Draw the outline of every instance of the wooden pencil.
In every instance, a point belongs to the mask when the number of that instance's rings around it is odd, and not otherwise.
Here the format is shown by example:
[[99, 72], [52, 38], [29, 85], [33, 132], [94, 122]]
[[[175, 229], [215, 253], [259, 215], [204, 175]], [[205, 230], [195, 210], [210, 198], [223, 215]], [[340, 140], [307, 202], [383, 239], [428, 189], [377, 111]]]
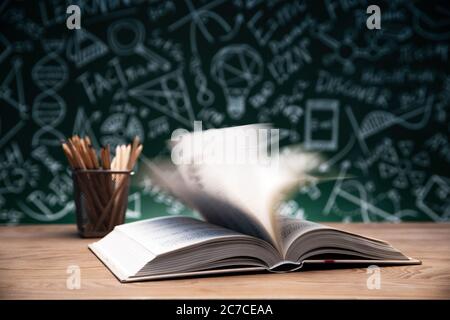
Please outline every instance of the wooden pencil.
[[[84, 226], [86, 232], [92, 232], [99, 231], [103, 233], [109, 232], [116, 225], [124, 222], [124, 213], [127, 207], [127, 196], [129, 181], [129, 174], [134, 167], [143, 147], [138, 137], [134, 138], [131, 144], [115, 146], [115, 155], [111, 160], [111, 150], [109, 145], [104, 146], [97, 152], [88, 136], [81, 137], [78, 135], [74, 135], [61, 143], [63, 151], [71, 168], [74, 172], [75, 181], [79, 190], [84, 196], [85, 200], [84, 204], [88, 215], [88, 221]], [[81, 172], [75, 173], [80, 170], [91, 170], [87, 172]], [[113, 171], [124, 171], [120, 173]], [[110, 174], [106, 173], [111, 170]]]

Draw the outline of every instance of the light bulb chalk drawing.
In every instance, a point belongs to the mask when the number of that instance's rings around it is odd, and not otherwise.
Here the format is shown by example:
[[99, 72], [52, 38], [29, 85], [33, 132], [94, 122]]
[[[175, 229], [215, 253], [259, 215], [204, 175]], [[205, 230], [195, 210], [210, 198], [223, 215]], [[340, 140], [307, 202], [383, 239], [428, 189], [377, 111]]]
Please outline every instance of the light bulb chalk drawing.
[[[156, 65], [163, 71], [168, 71], [171, 67], [171, 63], [165, 58], [151, 50], [144, 45], [145, 36], [146, 34], [144, 25], [139, 20], [133, 19], [125, 19], [113, 23], [109, 28], [107, 33], [108, 41], [112, 50], [118, 55], [122, 56], [134, 54], [140, 55], [148, 61]], [[125, 40], [122, 34], [130, 36]]]
[[227, 111], [230, 117], [235, 120], [242, 118], [245, 112], [245, 101], [252, 87], [261, 80], [263, 71], [263, 63], [261, 58], [257, 52], [249, 46], [244, 44], [227, 46], [222, 49], [213, 57], [211, 65], [211, 73], [214, 80], [222, 87], [227, 103]]

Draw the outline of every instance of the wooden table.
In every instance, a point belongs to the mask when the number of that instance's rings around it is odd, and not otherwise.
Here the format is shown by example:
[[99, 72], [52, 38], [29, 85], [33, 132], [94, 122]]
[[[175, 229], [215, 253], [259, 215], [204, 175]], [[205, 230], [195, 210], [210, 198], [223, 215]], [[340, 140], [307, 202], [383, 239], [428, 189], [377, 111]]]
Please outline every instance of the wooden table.
[[[329, 224], [339, 228], [386, 240], [409, 256], [423, 260], [423, 265], [410, 266], [382, 267], [381, 272], [381, 288], [369, 290], [366, 285], [368, 276], [365, 268], [338, 269], [332, 270], [314, 270], [283, 274], [252, 274], [183, 279], [124, 284], [120, 283], [106, 267], [88, 250], [87, 245], [92, 239], [81, 239], [75, 234], [75, 225], [46, 225], [7, 227], [0, 225], [0, 299], [57, 299], [68, 298], [72, 299], [147, 298], [209, 298], [256, 299], [263, 298], [310, 299], [321, 298], [330, 299], [414, 298], [439, 298], [450, 299], [450, 224], [412, 223], [400, 224]], [[66, 282], [68, 277], [67, 268], [72, 265], [79, 266], [81, 273], [81, 289], [68, 289]]]

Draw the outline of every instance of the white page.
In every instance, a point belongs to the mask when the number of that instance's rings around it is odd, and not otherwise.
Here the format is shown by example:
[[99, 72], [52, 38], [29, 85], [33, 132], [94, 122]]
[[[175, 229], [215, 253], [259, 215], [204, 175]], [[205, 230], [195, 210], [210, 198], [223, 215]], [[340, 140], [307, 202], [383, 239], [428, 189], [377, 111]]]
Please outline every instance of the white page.
[[242, 237], [242, 234], [189, 217], [164, 217], [125, 224], [116, 228], [140, 244], [156, 256], [165, 253], [171, 252], [179, 249], [198, 244], [211, 240], [224, 239], [237, 236]]
[[[177, 150], [194, 163], [182, 164], [177, 166], [185, 184], [185, 188], [195, 195], [196, 199], [188, 199], [208, 221], [236, 230], [236, 224], [241, 220], [238, 227], [238, 231], [258, 237], [270, 242], [280, 250], [279, 230], [276, 225], [275, 208], [283, 192], [305, 179], [304, 172], [316, 166], [318, 162], [316, 155], [303, 153], [298, 150], [282, 154], [273, 161], [252, 163], [246, 162], [236, 164], [224, 163], [218, 163], [208, 157], [212, 154], [219, 153], [227, 154], [236, 146], [232, 144], [214, 143], [206, 144], [206, 149], [198, 148], [192, 151], [192, 146], [201, 143], [196, 141], [210, 134], [211, 130], [184, 135], [177, 144]], [[214, 131], [229, 132], [239, 135], [248, 128], [254, 129], [259, 127], [255, 125], [222, 129], [218, 129]], [[207, 211], [199, 209], [198, 200], [203, 200], [203, 208], [208, 197], [208, 208], [216, 202], [217, 208], [216, 212], [212, 209]], [[194, 162], [198, 157], [202, 159], [202, 163]], [[256, 233], [251, 233], [252, 223]], [[254, 146], [258, 148], [263, 146]]]
[[297, 239], [303, 234], [312, 230], [323, 229], [330, 229], [330, 227], [317, 223], [305, 220], [299, 219], [283, 216], [278, 216], [277, 218], [280, 229], [280, 233], [283, 249], [284, 254], [296, 239]]

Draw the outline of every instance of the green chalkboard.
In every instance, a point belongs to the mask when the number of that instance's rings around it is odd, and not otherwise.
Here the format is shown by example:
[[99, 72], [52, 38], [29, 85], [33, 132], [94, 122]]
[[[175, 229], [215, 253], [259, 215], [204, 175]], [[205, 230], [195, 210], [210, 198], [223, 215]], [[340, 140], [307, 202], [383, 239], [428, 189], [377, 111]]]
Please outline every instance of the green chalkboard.
[[[59, 144], [61, 140], [75, 133], [90, 136], [96, 146], [129, 142], [136, 134], [143, 140], [145, 157], [150, 158], [167, 153], [165, 142], [176, 128], [192, 129], [194, 120], [201, 120], [204, 128], [226, 127], [240, 124], [269, 122], [281, 129], [281, 144], [303, 144], [305, 149], [322, 153], [326, 159], [319, 169], [323, 172], [355, 177], [300, 188], [293, 198], [285, 202], [280, 209], [283, 214], [325, 221], [444, 221], [450, 218], [449, 135], [450, 76], [449, 71], [450, 7], [446, 1], [353, 1], [169, 0], [21, 1], [8, 0], [0, 2], [0, 223], [67, 223], [75, 221], [71, 175]], [[160, 192], [145, 175], [145, 164], [140, 162], [130, 191], [128, 217], [129, 221], [160, 215], [193, 213], [171, 197]], [[81, 8], [81, 29], [68, 30], [66, 9], [72, 3]], [[367, 7], [375, 3], [380, 9], [380, 29], [369, 29]]]

